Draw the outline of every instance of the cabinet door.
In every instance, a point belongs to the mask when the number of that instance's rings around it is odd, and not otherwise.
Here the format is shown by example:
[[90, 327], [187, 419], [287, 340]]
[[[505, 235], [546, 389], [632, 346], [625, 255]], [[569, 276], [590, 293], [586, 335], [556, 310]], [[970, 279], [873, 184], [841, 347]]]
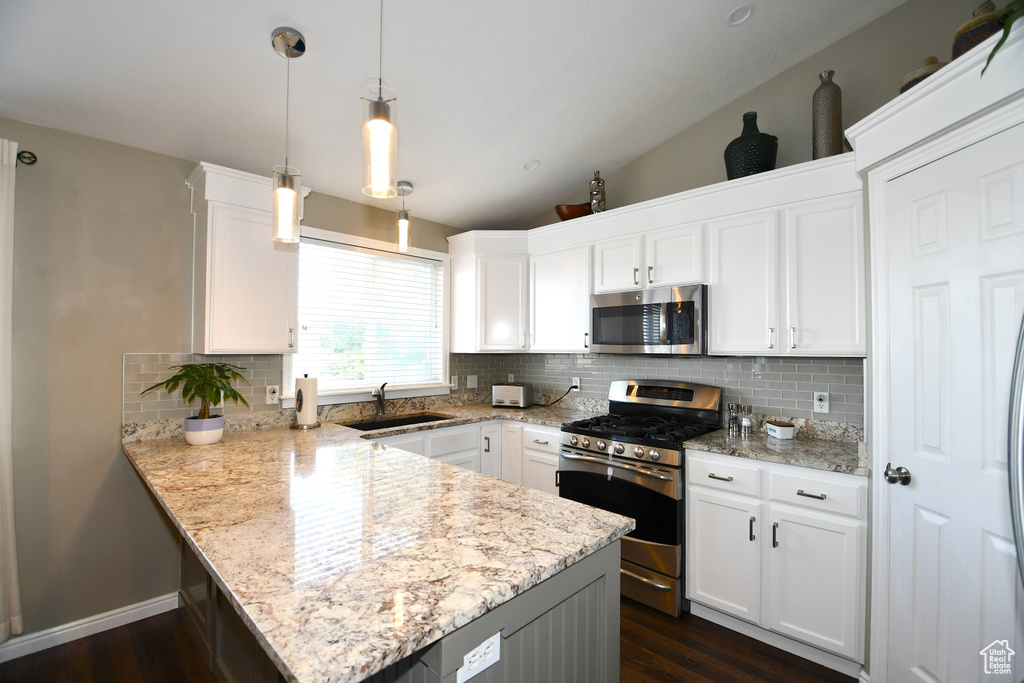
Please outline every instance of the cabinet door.
[[775, 212], [710, 222], [711, 249], [710, 254], [710, 286], [709, 297], [710, 353], [714, 355], [774, 355], [779, 353], [780, 338], [777, 319], [777, 278], [778, 250], [777, 217]]
[[786, 257], [785, 265], [786, 281], [786, 327], [780, 341], [786, 353], [800, 355], [864, 356], [866, 351], [864, 236], [860, 193], [846, 197], [789, 208], [785, 213]]
[[522, 454], [523, 480], [521, 485], [558, 496], [558, 491], [555, 482], [559, 461], [558, 456], [524, 447]]
[[199, 353], [293, 353], [297, 323], [298, 244], [280, 244], [270, 238], [272, 216], [270, 212], [218, 204], [211, 201], [208, 218], [206, 312], [205, 339], [197, 340], [202, 347], [194, 350]]
[[502, 466], [502, 450], [501, 423], [484, 423], [480, 428], [480, 445], [479, 449], [481, 458], [480, 472], [486, 475], [501, 479]]
[[795, 509], [774, 504], [770, 509], [771, 535], [765, 546], [768, 554], [768, 627], [780, 633], [858, 661], [863, 661], [862, 643], [864, 619], [865, 524], [857, 521]]
[[703, 282], [703, 224], [690, 224], [661, 229], [647, 233], [645, 238], [646, 269], [642, 274], [645, 286], [670, 286]]
[[754, 499], [690, 486], [688, 490], [686, 563], [687, 571], [687, 595], [689, 599], [756, 624], [760, 622], [761, 550], [761, 503]]
[[462, 467], [475, 472], [480, 472], [481, 462], [479, 449], [475, 448], [470, 450], [447, 453], [442, 455], [432, 456], [432, 459], [452, 465]]
[[642, 285], [641, 273], [642, 269], [642, 236], [631, 236], [597, 242], [594, 246], [594, 293], [639, 289]]
[[590, 326], [590, 247], [578, 247], [549, 253], [535, 255], [530, 258], [531, 279], [530, 284], [531, 339], [530, 352], [560, 352], [583, 353], [588, 351]]
[[507, 350], [525, 351], [527, 344], [528, 273], [526, 256], [482, 256], [477, 258], [479, 286], [478, 296], [480, 335], [479, 351]]
[[506, 481], [517, 484], [522, 484], [522, 425], [506, 422], [502, 427], [501, 454], [501, 478]]
[[423, 433], [405, 434], [391, 437], [379, 438], [374, 440], [387, 446], [403, 450], [420, 455], [426, 455], [426, 446]]

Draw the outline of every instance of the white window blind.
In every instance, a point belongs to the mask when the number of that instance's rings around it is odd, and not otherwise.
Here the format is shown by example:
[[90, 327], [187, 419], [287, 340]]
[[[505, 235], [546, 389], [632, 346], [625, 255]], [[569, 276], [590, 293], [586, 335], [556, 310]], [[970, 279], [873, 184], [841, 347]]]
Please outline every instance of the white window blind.
[[371, 388], [388, 381], [389, 386], [441, 384], [443, 368], [443, 264], [439, 261], [372, 250], [303, 237], [300, 245], [299, 268], [299, 328], [297, 352], [293, 356], [293, 373], [296, 378], [306, 374], [318, 378], [318, 390], [320, 394]]

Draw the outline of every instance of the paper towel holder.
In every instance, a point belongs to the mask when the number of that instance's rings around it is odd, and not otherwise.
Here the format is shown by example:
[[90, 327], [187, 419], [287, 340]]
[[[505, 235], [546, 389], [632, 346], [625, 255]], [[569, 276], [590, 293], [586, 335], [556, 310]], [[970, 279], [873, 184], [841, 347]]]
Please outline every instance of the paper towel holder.
[[303, 407], [303, 403], [304, 399], [302, 389], [297, 389], [295, 403], [293, 419], [292, 423], [290, 426], [291, 429], [304, 430], [319, 428], [321, 423], [318, 419], [315, 423], [309, 424], [299, 424], [298, 417]]

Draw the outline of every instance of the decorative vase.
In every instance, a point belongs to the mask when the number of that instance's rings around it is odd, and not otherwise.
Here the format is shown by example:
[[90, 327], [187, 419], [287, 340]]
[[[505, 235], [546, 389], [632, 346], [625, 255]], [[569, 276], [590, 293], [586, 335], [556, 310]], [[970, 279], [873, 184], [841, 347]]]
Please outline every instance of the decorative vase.
[[590, 201], [591, 213], [596, 213], [604, 211], [605, 207], [605, 180], [600, 177], [600, 172], [595, 170], [594, 177], [590, 183]]
[[222, 439], [224, 428], [224, 416], [220, 415], [201, 420], [197, 417], [191, 417], [185, 418], [184, 426], [185, 430], [185, 438], [188, 443], [192, 445], [209, 445], [217, 442]]
[[978, 6], [974, 11], [972, 19], [963, 25], [957, 30], [952, 50], [952, 59], [955, 60], [981, 43], [991, 36], [1002, 31], [1001, 11], [997, 10], [993, 2], [987, 1]]
[[825, 70], [819, 74], [821, 83], [814, 93], [812, 100], [812, 158], [817, 159], [843, 153], [842, 120], [841, 89], [832, 80], [835, 71]]
[[756, 112], [748, 112], [743, 115], [744, 127], [741, 135], [728, 144], [725, 150], [724, 156], [728, 180], [734, 179], [775, 169], [778, 145], [778, 137], [758, 131]]

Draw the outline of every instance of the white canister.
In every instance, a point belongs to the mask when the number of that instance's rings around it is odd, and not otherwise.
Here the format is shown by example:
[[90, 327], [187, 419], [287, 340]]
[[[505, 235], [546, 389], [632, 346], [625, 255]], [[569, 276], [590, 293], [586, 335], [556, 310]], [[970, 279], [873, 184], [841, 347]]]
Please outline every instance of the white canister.
[[299, 429], [309, 429], [321, 426], [317, 414], [317, 379], [305, 376], [296, 380], [296, 394], [295, 415], [292, 428]]
[[773, 420], [768, 420], [765, 424], [768, 435], [780, 439], [793, 439], [795, 434], [795, 427], [792, 423]]

